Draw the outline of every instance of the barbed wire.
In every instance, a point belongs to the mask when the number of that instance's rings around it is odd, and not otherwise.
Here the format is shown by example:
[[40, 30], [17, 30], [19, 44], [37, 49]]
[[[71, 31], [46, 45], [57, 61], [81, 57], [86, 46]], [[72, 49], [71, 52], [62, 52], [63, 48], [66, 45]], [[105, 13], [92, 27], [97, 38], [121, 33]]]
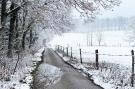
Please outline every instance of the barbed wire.
[[93, 53], [89, 51], [90, 52], [86, 51], [88, 52], [84, 51], [80, 51], [83, 53], [87, 54], [91, 53], [89, 54], [96, 54], [94, 53]]
[[[99, 55], [112, 56], [134, 56], [132, 55], [125, 55], [127, 54], [123, 55], [119, 54], [120, 55], [112, 54], [107, 54], [95, 53], [88, 53], [92, 55], [98, 54]], [[83, 53], [85, 53], [84, 51]]]
[[132, 55], [119, 55], [107, 54], [103, 54], [95, 53], [95, 54], [108, 56], [134, 56]]
[[[124, 55], [120, 54], [116, 55], [118, 54], [106, 54], [96, 53], [92, 53], [89, 51], [87, 51], [81, 50], [82, 55], [87, 54], [94, 55], [98, 54], [98, 55], [111, 56], [134, 56], [135, 57], [134, 55], [133, 55], [124, 54], [126, 55], [122, 54]], [[74, 50], [72, 48], [72, 54], [74, 54], [80, 53], [79, 49], [77, 50], [78, 49]], [[62, 48], [66, 48], [68, 47], [64, 47]], [[70, 48], [69, 46], [68, 48]], [[70, 51], [69, 53], [71, 53]], [[66, 53], [66, 52], [65, 51], [65, 53]], [[77, 53], [75, 53], [75, 52], [76, 52]]]

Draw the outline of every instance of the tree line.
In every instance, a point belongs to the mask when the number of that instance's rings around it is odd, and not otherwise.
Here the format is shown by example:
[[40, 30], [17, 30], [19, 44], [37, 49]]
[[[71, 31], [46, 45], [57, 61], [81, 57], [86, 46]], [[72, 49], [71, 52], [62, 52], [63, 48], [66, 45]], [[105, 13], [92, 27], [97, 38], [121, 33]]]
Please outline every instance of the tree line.
[[81, 16], [86, 17], [87, 17], [87, 21], [88, 20], [94, 19], [98, 11], [102, 8], [106, 9], [111, 8], [114, 6], [118, 6], [120, 3], [120, 1], [118, 0], [0, 0], [0, 47], [0, 51], [5, 51], [7, 56], [7, 57], [12, 58], [15, 52], [16, 53], [18, 51], [23, 51], [32, 47], [38, 38], [39, 29], [43, 29], [44, 31], [48, 32], [48, 31], [56, 34], [67, 31], [69, 31], [73, 25], [72, 22], [72, 20], [70, 14], [71, 13], [73, 8], [77, 10], [80, 14]]

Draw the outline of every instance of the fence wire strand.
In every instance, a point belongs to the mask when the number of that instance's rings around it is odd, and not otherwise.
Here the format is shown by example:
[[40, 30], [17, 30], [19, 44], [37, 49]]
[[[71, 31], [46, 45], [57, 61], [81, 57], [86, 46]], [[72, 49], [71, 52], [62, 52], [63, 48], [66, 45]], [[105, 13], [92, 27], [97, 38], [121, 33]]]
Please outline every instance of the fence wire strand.
[[[111, 56], [132, 56], [134, 55], [126, 55], [128, 54], [124, 55], [120, 55], [122, 54], [117, 55], [113, 54], [105, 54], [97, 53], [93, 53], [89, 51], [85, 51], [84, 49], [80, 51], [83, 53], [81, 54], [87, 54], [94, 55], [98, 54], [98, 55]], [[74, 54], [79, 53], [79, 47], [77, 51], [77, 48], [76, 50], [72, 49], [72, 54]], [[71, 52], [70, 48], [72, 47], [68, 47], [68, 48], [70, 54], [71, 53], [70, 50]], [[64, 53], [65, 51], [67, 48], [67, 47], [63, 47], [64, 49]], [[60, 46], [61, 47], [62, 49], [62, 46]], [[75, 53], [75, 52], [76, 52], [77, 53]], [[135, 56], [134, 56], [134, 57], [135, 57]]]

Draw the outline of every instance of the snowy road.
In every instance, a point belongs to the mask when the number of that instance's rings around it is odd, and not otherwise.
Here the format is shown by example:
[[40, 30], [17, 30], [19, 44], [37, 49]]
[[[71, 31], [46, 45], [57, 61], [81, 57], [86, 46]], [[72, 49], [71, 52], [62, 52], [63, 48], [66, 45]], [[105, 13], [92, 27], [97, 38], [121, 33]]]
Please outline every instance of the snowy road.
[[44, 62], [48, 64], [50, 64], [62, 69], [63, 73], [64, 73], [60, 81], [55, 84], [50, 86], [47, 88], [45, 89], [103, 89], [101, 88], [98, 86], [97, 86], [90, 81], [80, 73], [78, 72], [70, 66], [64, 63], [61, 59], [52, 49], [48, 49], [46, 53], [44, 55]]

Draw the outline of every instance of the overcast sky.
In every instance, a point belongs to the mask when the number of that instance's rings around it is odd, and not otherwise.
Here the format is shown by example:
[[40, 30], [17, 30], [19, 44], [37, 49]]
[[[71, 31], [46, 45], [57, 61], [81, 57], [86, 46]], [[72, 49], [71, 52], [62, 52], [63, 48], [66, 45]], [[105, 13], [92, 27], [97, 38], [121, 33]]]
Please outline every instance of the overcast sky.
[[120, 6], [119, 7], [115, 7], [114, 10], [115, 11], [113, 11], [106, 10], [100, 13], [103, 14], [97, 17], [104, 18], [109, 18], [107, 17], [112, 18], [118, 16], [128, 17], [135, 16], [135, 0], [121, 0], [122, 2]]

